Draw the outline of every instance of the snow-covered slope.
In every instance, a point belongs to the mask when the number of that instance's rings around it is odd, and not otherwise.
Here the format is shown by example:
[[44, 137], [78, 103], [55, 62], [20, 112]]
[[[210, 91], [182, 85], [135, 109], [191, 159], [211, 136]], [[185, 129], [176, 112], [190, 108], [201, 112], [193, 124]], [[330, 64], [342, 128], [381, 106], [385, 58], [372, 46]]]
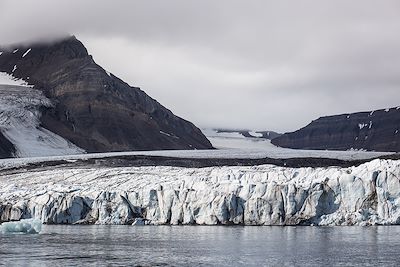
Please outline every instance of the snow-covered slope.
[[327, 168], [286, 168], [269, 165], [246, 167], [185, 168], [156, 166], [151, 167], [95, 168], [53, 168], [0, 175], [0, 220], [18, 220], [22, 218], [36, 218], [45, 223], [83, 223], [116, 224], [146, 223], [155, 224], [210, 224], [283, 225], [312, 224], [321, 225], [353, 225], [400, 224], [400, 160], [374, 160], [356, 167], [346, 168], [331, 167]]
[[25, 81], [16, 79], [9, 75], [4, 73], [0, 73], [0, 132], [16, 147], [15, 156], [20, 157], [45, 156], [76, 154], [85, 152], [84, 151], [61, 137], [40, 126], [40, 108], [45, 107], [50, 107], [52, 104], [49, 99], [44, 96], [41, 92], [30, 87]]

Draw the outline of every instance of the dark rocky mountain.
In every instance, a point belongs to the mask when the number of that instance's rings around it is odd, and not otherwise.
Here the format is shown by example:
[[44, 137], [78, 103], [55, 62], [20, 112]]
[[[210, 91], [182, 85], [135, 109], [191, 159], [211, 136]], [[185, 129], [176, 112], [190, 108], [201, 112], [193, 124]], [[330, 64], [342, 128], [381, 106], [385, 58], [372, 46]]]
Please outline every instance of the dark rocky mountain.
[[[24, 79], [34, 86], [34, 88], [40, 90], [57, 105], [53, 108], [42, 108], [41, 125], [51, 131], [61, 136], [89, 152], [123, 151], [134, 150], [189, 149], [207, 149], [212, 148], [211, 144], [198, 128], [191, 123], [178, 117], [144, 92], [139, 88], [130, 86], [115, 76], [107, 72], [95, 62], [81, 42], [74, 37], [69, 37], [54, 43], [47, 43], [28, 45], [22, 45], [0, 49], [3, 53], [0, 57], [0, 72], [7, 72], [15, 77]], [[1, 136], [0, 145], [6, 144]]]
[[311, 122], [310, 124], [303, 128], [294, 132], [285, 134], [272, 140], [272, 143], [278, 146], [299, 149], [316, 149], [347, 150], [352, 148], [379, 151], [400, 152], [400, 107], [383, 110], [379, 110], [371, 112], [364, 112], [323, 117]]
[[15, 150], [15, 148], [11, 142], [0, 132], [0, 158], [7, 158], [12, 157]]

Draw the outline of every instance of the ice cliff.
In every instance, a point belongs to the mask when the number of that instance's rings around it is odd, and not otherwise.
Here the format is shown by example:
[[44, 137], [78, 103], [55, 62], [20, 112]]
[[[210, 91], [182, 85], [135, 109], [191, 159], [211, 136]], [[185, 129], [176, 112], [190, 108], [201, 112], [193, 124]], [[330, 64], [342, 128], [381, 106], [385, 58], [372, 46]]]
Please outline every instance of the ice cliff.
[[11, 171], [0, 173], [0, 220], [5, 221], [35, 218], [49, 224], [79, 223], [112, 224], [203, 224], [288, 225], [355, 225], [400, 224], [400, 160], [382, 160], [378, 159], [355, 167], [345, 168], [334, 167], [324, 168], [290, 168], [271, 166], [190, 168], [156, 166], [152, 167], [90, 168], [65, 168], [59, 167], [27, 171]]

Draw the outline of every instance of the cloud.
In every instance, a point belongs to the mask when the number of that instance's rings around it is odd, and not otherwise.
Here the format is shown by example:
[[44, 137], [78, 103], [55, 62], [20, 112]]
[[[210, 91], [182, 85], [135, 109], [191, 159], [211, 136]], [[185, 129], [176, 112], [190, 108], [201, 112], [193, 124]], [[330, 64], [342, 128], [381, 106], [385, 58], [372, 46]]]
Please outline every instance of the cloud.
[[398, 106], [400, 79], [400, 5], [398, 1], [304, 1], [210, 1], [179, 0], [161, 1], [57, 1], [53, 0], [31, 1], [2, 0], [0, 4], [0, 40], [4, 43], [9, 43], [49, 38], [68, 32], [75, 34], [81, 39], [99, 64], [133, 85], [138, 86], [177, 114], [202, 126], [267, 129], [283, 131], [295, 130], [320, 116]]

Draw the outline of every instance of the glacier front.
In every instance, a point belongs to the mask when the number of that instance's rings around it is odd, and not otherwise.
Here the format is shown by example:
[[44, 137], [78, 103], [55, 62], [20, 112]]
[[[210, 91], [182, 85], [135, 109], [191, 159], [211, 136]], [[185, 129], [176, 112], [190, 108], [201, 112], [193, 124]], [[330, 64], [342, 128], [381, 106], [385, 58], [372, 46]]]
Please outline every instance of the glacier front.
[[0, 221], [7, 221], [34, 218], [48, 224], [156, 224], [245, 225], [355, 225], [400, 224], [400, 160], [377, 159], [357, 166], [346, 168], [337, 167], [315, 168], [291, 168], [268, 165], [246, 167], [236, 166], [197, 168], [190, 168], [159, 166], [147, 167], [64, 167], [60, 166], [39, 168], [27, 171], [19, 169], [0, 172]]

